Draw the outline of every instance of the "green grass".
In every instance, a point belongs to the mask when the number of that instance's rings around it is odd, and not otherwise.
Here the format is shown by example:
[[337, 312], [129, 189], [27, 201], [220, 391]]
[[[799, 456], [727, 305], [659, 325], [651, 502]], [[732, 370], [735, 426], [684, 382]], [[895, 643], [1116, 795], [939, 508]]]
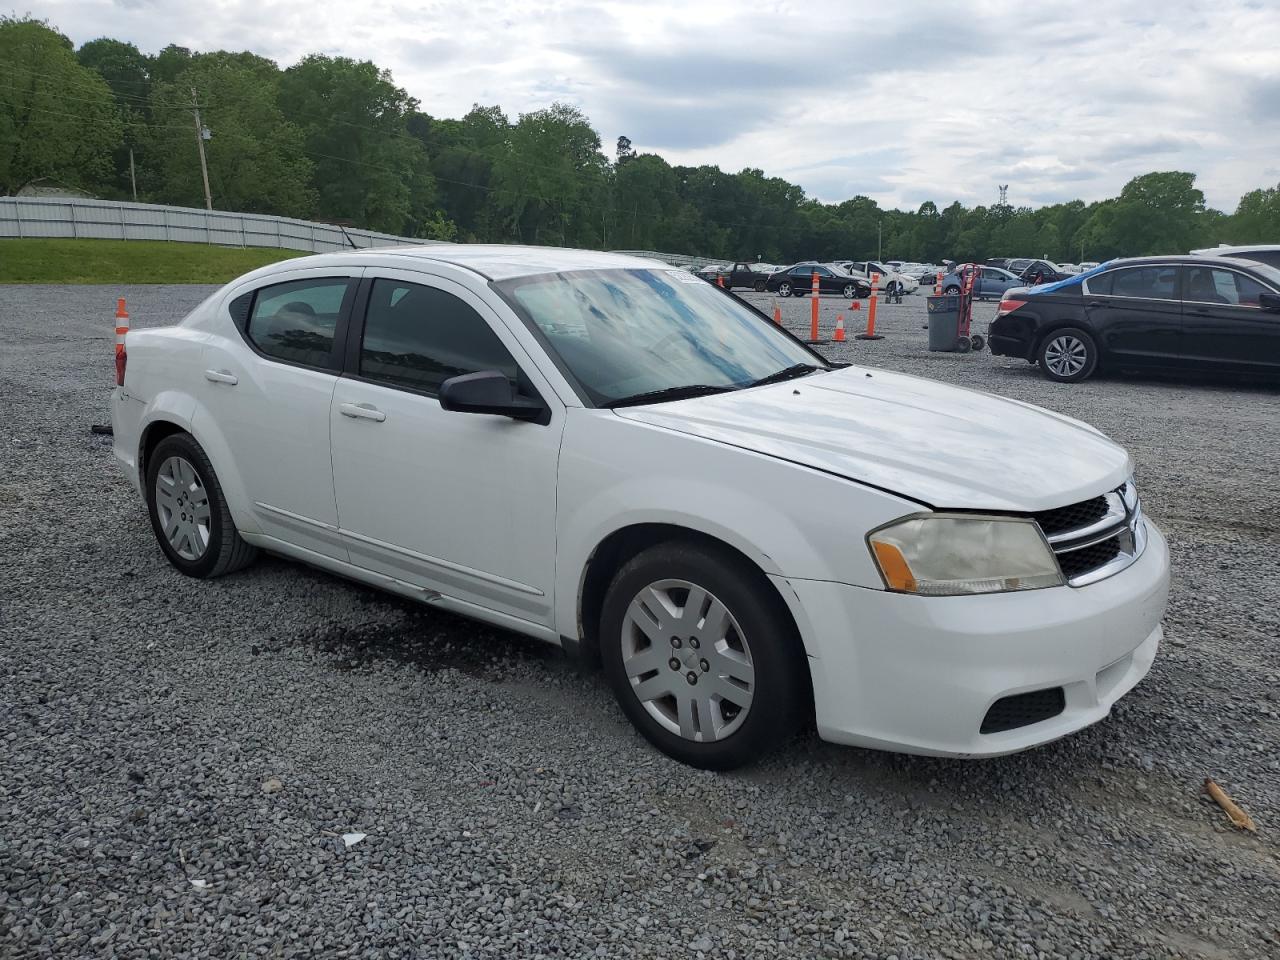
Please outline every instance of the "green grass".
[[0, 283], [96, 284], [223, 283], [260, 266], [303, 255], [300, 251], [265, 248], [232, 248], [185, 242], [34, 238], [30, 239], [0, 239]]

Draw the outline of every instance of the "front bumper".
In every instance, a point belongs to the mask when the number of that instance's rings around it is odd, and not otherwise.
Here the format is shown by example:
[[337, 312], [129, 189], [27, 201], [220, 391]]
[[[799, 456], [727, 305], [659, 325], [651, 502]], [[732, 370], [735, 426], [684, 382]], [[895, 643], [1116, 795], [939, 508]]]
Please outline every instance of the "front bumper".
[[[1169, 554], [1164, 538], [1148, 520], [1149, 540], [1141, 558], [1119, 574], [1082, 588], [1060, 587], [1017, 593], [956, 597], [915, 597], [830, 582], [775, 579], [782, 592], [792, 591], [809, 654], [819, 735], [833, 742], [918, 754], [970, 757], [995, 756], [1015, 752], [1060, 738], [1106, 717], [1114, 703], [1147, 675], [1158, 649], [1169, 581]], [[1004, 697], [1056, 687], [1063, 688], [1066, 709], [1049, 719], [997, 733], [978, 732], [991, 705]]]

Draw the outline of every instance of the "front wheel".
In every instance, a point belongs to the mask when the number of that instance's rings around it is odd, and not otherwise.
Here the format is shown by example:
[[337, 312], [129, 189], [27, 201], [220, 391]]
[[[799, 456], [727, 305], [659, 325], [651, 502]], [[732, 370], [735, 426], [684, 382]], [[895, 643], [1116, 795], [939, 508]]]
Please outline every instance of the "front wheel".
[[1069, 327], [1054, 331], [1046, 337], [1041, 346], [1038, 357], [1041, 370], [1045, 377], [1056, 382], [1073, 383], [1083, 381], [1093, 373], [1097, 365], [1097, 347], [1092, 337], [1082, 329]]
[[788, 282], [783, 282], [779, 284], [778, 291], [780, 297], [786, 298], [792, 296], [792, 285]]
[[763, 280], [758, 280], [754, 282], [753, 287], [754, 291], [759, 293], [766, 291], [766, 282]]
[[198, 578], [217, 577], [245, 566], [256, 557], [257, 550], [241, 538], [231, 516], [214, 470], [204, 450], [194, 438], [183, 432], [162, 439], [149, 456], [146, 474], [147, 504], [153, 530], [161, 548], [172, 565], [185, 575]]
[[727, 770], [755, 760], [793, 734], [802, 718], [806, 697], [806, 660], [795, 628], [768, 581], [755, 569], [728, 551], [696, 543], [673, 541], [651, 547], [629, 561], [616, 575], [605, 598], [600, 627], [602, 661], [620, 707], [644, 737], [669, 756], [699, 768]]
[[842, 294], [844, 299], [849, 300], [855, 299], [857, 295], [857, 288], [855, 284], [847, 284], [843, 286]]

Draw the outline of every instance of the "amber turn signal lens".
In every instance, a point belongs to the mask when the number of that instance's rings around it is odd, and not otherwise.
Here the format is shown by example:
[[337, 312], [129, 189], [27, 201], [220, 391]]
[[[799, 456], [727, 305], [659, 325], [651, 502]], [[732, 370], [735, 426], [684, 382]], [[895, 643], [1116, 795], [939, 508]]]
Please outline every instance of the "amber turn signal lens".
[[900, 549], [893, 544], [882, 542], [873, 542], [872, 546], [883, 576], [890, 589], [902, 592], [916, 592], [916, 582]]

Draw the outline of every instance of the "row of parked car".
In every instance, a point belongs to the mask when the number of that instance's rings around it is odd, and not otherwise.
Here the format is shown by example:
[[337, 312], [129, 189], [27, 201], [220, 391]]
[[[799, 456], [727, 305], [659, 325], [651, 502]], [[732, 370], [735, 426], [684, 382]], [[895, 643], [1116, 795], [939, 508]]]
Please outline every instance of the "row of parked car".
[[810, 260], [783, 267], [762, 263], [737, 262], [730, 264], [711, 264], [698, 269], [695, 273], [710, 282], [722, 284], [726, 289], [749, 289], [759, 292], [777, 293], [781, 296], [804, 295], [811, 291], [813, 274], [819, 275], [820, 293], [842, 295], [850, 299], [870, 297], [873, 275], [878, 275], [878, 289], [886, 294], [908, 295], [919, 290], [920, 282], [915, 276], [896, 271], [881, 262], [844, 260], [824, 262]]

